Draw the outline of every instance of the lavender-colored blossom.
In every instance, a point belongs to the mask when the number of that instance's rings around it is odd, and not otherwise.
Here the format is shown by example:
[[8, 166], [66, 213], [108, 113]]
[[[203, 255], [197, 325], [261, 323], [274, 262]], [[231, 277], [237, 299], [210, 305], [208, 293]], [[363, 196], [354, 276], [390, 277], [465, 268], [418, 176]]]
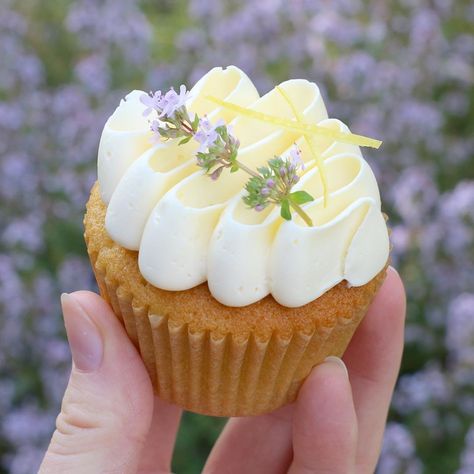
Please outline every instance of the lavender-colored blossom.
[[5, 457], [5, 466], [8, 470], [9, 474], [30, 474], [33, 472], [38, 472], [42, 460], [44, 456], [45, 446], [37, 447], [29, 445], [24, 445], [19, 447], [18, 451], [14, 454], [9, 455]]
[[412, 226], [418, 225], [420, 226], [424, 224], [425, 219], [436, 203], [438, 192], [434, 184], [431, 180], [429, 170], [415, 167], [411, 167], [400, 174], [399, 179], [395, 182], [391, 188], [394, 203], [398, 211], [405, 221]]
[[474, 293], [462, 293], [455, 298], [449, 305], [447, 319], [446, 345], [450, 352], [456, 363], [472, 370], [472, 385], [474, 389]]
[[49, 419], [48, 415], [35, 406], [30, 405], [26, 405], [18, 409], [10, 412], [3, 418], [1, 425], [1, 431], [8, 440], [14, 443], [18, 442], [27, 443], [40, 440], [51, 431], [51, 427], [48, 423]]
[[101, 55], [97, 54], [91, 54], [78, 62], [75, 67], [75, 74], [78, 80], [83, 84], [85, 88], [89, 90], [96, 95], [103, 94], [107, 89], [109, 85], [111, 77], [109, 68], [105, 58]]
[[92, 273], [89, 262], [83, 258], [78, 256], [65, 256], [65, 257], [58, 269], [58, 284], [61, 292], [70, 292], [75, 290], [73, 289], [93, 289], [91, 283], [93, 282]]
[[472, 424], [465, 437], [465, 442], [463, 451], [461, 457], [461, 464], [460, 468], [456, 472], [456, 474], [471, 474], [474, 470], [474, 424]]
[[377, 469], [377, 474], [422, 474], [422, 466], [420, 460], [416, 458], [414, 440], [412, 434], [401, 424], [392, 422], [387, 425], [384, 438], [382, 450]]
[[155, 92], [151, 92], [148, 94], [144, 94], [140, 97], [140, 101], [147, 107], [143, 112], [143, 116], [147, 116], [155, 110], [161, 109], [161, 106], [160, 106], [162, 98], [162, 94], [160, 90]]
[[167, 117], [172, 118], [176, 112], [180, 109], [185, 106], [185, 104], [190, 98], [190, 93], [186, 89], [186, 85], [181, 85], [179, 94], [177, 94], [175, 90], [171, 89], [163, 96], [161, 98], [159, 102], [159, 109], [161, 109], [161, 113], [159, 115], [160, 118]]
[[[143, 116], [147, 116], [154, 111], [157, 115], [159, 119], [173, 123], [172, 131], [177, 127], [179, 127], [179, 123], [186, 117], [185, 103], [190, 99], [190, 93], [186, 91], [186, 87], [181, 85], [179, 94], [176, 93], [172, 87], [164, 96], [161, 91], [151, 92], [148, 94], [143, 94], [140, 98], [141, 103], [147, 107], [143, 112]], [[169, 138], [174, 137], [164, 134], [166, 127], [162, 128], [164, 124], [162, 124], [155, 119], [151, 123], [151, 130]], [[176, 117], [177, 113], [183, 118]]]
[[150, 122], [150, 130], [156, 134], [158, 134], [161, 125], [159, 121], [158, 120], [154, 120]]
[[474, 182], [468, 181], [461, 181], [452, 192], [444, 194], [440, 202], [440, 212], [442, 219], [446, 224], [445, 231], [445, 239], [444, 244], [450, 252], [459, 252], [460, 250], [472, 248], [474, 240]]
[[135, 65], [143, 65], [149, 56], [149, 48], [152, 32], [152, 28], [144, 13], [140, 10], [135, 2], [130, 2], [111, 0], [106, 0], [99, 2], [88, 0], [80, 0], [72, 4], [67, 15], [65, 24], [68, 30], [77, 36], [78, 43], [87, 51], [100, 51], [102, 55], [113, 57], [114, 51], [118, 49], [128, 62]]
[[296, 146], [292, 147], [289, 154], [290, 166], [293, 171], [295, 171], [299, 169], [304, 170], [305, 166], [301, 156], [301, 150], [295, 145]]
[[199, 126], [198, 130], [194, 136], [194, 139], [200, 144], [199, 151], [203, 152], [213, 146], [219, 137], [216, 128], [223, 126], [224, 122], [220, 120], [213, 125], [206, 116], [201, 118], [199, 122]]
[[21, 246], [32, 252], [39, 252], [44, 244], [42, 238], [42, 228], [43, 222], [40, 216], [34, 213], [24, 218], [12, 220], [0, 235], [0, 240], [5, 244], [9, 246]]
[[444, 376], [439, 367], [428, 367], [428, 368], [417, 372], [413, 374], [408, 374], [401, 377], [398, 384], [398, 387], [393, 399], [393, 405], [400, 413], [410, 413], [423, 407], [427, 407], [431, 404], [446, 404], [450, 399], [452, 388]]

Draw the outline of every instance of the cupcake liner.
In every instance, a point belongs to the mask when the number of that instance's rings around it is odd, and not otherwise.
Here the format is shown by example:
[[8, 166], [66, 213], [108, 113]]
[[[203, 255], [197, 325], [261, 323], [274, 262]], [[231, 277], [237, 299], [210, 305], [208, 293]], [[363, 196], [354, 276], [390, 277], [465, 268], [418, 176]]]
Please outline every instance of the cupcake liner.
[[91, 253], [90, 257], [101, 294], [110, 304], [115, 313], [124, 326], [130, 338], [139, 351], [152, 381], [155, 391], [162, 399], [198, 413], [216, 416], [245, 416], [266, 413], [295, 400], [300, 387], [313, 366], [321, 362], [329, 355], [341, 356], [367, 308], [362, 308], [346, 319], [342, 318], [325, 326], [320, 326], [311, 332], [295, 331], [290, 337], [284, 338], [275, 332], [268, 338], [263, 340], [251, 335], [243, 340], [231, 334], [225, 336], [214, 334], [212, 330], [191, 332], [187, 324], [177, 324], [167, 316], [151, 313], [147, 307], [137, 305], [133, 297], [109, 276], [103, 266], [97, 264], [97, 255]]

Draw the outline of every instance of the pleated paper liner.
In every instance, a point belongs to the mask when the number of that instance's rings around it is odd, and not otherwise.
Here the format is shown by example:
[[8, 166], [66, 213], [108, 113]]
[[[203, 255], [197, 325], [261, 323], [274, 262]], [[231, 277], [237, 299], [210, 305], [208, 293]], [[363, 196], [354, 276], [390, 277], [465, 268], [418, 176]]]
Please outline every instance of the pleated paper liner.
[[365, 292], [361, 290], [351, 293], [350, 306], [346, 304], [346, 313], [333, 317], [319, 317], [317, 323], [301, 327], [295, 322], [291, 330], [281, 331], [274, 329], [270, 331], [224, 332], [219, 327], [192, 325], [177, 316], [181, 308], [172, 306], [176, 313], [171, 315], [169, 306], [161, 311], [155, 294], [157, 290], [145, 282], [141, 282], [135, 253], [127, 251], [111, 241], [104, 228], [105, 206], [97, 201], [97, 188], [92, 194], [85, 220], [85, 237], [92, 265], [101, 293], [123, 324], [130, 338], [139, 351], [150, 376], [156, 393], [163, 399], [197, 413], [219, 416], [245, 416], [266, 413], [295, 400], [299, 389], [312, 367], [321, 362], [329, 355], [342, 355], [384, 277], [385, 270], [369, 283]]
[[198, 413], [219, 416], [246, 416], [268, 412], [294, 400], [303, 381], [313, 367], [329, 355], [341, 356], [366, 309], [360, 310], [357, 315], [347, 319], [340, 319], [333, 326], [321, 327], [310, 333], [296, 332], [289, 338], [284, 339], [274, 332], [268, 340], [260, 340], [252, 335], [242, 341], [229, 334], [224, 337], [216, 336], [210, 331], [191, 332], [186, 324], [176, 325], [166, 316], [150, 313], [147, 308], [134, 305], [132, 296], [107, 277], [106, 273], [96, 266], [95, 273], [102, 295], [111, 305], [115, 313], [122, 321], [130, 338], [139, 350], [150, 376], [156, 392], [162, 399]]

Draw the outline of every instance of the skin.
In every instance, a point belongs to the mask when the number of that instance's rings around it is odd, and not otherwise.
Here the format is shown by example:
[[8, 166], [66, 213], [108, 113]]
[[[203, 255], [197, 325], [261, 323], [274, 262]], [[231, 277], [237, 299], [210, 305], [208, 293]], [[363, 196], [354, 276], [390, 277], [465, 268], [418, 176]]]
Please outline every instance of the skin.
[[[204, 468], [203, 473], [257, 473], [324, 474], [373, 473], [379, 454], [389, 406], [401, 361], [405, 313], [405, 294], [402, 283], [396, 271], [389, 267], [388, 275], [341, 361], [333, 358], [314, 368], [301, 389], [296, 402], [267, 415], [230, 419], [211, 452]], [[156, 474], [171, 473], [171, 459], [181, 415], [181, 408], [166, 403], [154, 396], [151, 384], [140, 357], [108, 305], [95, 293], [80, 291], [62, 299], [65, 322], [73, 356], [73, 366], [54, 434], [40, 470], [44, 474], [61, 472], [76, 473], [91, 472]], [[80, 337], [87, 333], [87, 342]]]

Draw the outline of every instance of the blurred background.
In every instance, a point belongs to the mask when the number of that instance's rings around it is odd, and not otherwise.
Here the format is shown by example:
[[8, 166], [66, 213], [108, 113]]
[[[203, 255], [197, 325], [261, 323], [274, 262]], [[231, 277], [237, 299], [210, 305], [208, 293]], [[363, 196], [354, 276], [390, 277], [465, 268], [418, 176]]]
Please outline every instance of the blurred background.
[[[405, 281], [409, 298], [405, 355], [393, 401], [378, 470], [379, 474], [474, 473], [474, 3], [468, 0], [229, 0], [130, 0], [0, 0], [0, 473], [30, 474], [36, 471], [54, 426], [71, 364], [58, 302], [60, 292], [95, 287], [82, 239], [82, 218], [89, 189], [96, 176], [96, 154], [103, 123], [130, 89], [158, 89], [186, 82], [189, 86], [212, 66], [234, 64], [246, 70], [263, 94], [279, 81], [300, 76], [319, 83], [330, 115], [348, 123], [353, 131], [385, 140], [381, 151], [364, 150], [379, 179], [384, 204], [392, 225], [393, 259]], [[178, 474], [197, 473], [225, 420], [187, 414], [180, 432], [173, 468]]]

